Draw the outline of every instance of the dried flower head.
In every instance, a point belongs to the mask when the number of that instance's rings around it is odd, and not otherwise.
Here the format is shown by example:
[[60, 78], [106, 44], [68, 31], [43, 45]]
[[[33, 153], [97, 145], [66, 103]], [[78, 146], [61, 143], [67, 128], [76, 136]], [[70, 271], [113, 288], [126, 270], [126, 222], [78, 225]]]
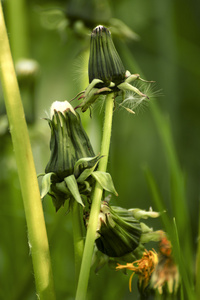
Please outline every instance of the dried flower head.
[[123, 269], [128, 269], [134, 272], [132, 274], [130, 277], [129, 282], [129, 290], [132, 291], [131, 285], [133, 276], [134, 274], [138, 275], [139, 281], [139, 287], [144, 290], [149, 284], [151, 276], [155, 269], [157, 264], [158, 264], [158, 255], [155, 250], [151, 250], [149, 251], [145, 250], [141, 259], [137, 260], [132, 263], [127, 263], [126, 265], [122, 265], [118, 264], [119, 265], [115, 268], [118, 270]]
[[154, 249], [149, 251], [145, 250], [141, 259], [137, 260], [132, 263], [128, 263], [125, 265], [118, 264], [116, 268], [117, 270], [124, 269], [128, 269], [134, 272], [130, 275], [129, 284], [129, 289], [131, 292], [131, 285], [134, 274], [138, 275], [139, 283], [139, 290], [143, 293], [148, 286], [150, 291], [158, 291], [159, 294], [162, 294], [164, 289], [168, 293], [172, 294], [177, 292], [179, 285], [179, 274], [177, 266], [174, 261], [172, 254], [172, 249], [171, 242], [167, 238], [164, 232], [160, 230], [160, 235], [159, 250], [157, 254]]
[[167, 287], [168, 291], [170, 294], [175, 293], [177, 292], [179, 285], [179, 273], [178, 268], [172, 256], [172, 248], [171, 243], [164, 234], [159, 244], [158, 263], [152, 275], [151, 281], [151, 285], [153, 289], [157, 289], [160, 294], [164, 293], [163, 292], [163, 288]]

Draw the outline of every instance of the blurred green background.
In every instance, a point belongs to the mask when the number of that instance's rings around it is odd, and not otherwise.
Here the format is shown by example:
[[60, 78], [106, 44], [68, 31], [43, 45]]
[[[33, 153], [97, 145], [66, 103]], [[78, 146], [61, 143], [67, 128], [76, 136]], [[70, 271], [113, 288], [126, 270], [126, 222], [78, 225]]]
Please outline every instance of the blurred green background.
[[[15, 63], [22, 59], [34, 59], [40, 68], [26, 80], [19, 76], [20, 88], [26, 114], [37, 173], [43, 172], [49, 158], [49, 130], [47, 122], [43, 119], [47, 116], [51, 103], [56, 100], [68, 100], [87, 87], [87, 66], [90, 32], [95, 26], [102, 24], [110, 28], [117, 49], [126, 68], [132, 73], [143, 73], [146, 79], [155, 81], [152, 93], [156, 96], [152, 99], [160, 109], [163, 118], [168, 118], [178, 161], [184, 174], [186, 190], [187, 208], [190, 218], [194, 259], [197, 244], [198, 226], [200, 163], [200, 141], [199, 137], [200, 121], [200, 91], [199, 87], [200, 77], [200, 20], [199, 16], [200, 6], [198, 1], [181, 0], [159, 0], [141, 1], [128, 0], [92, 1], [74, 0], [68, 1], [28, 0], [4, 0], [3, 5], [10, 43]], [[135, 115], [129, 114], [124, 110], [116, 110], [114, 116], [109, 164], [109, 169], [119, 195], [117, 199], [113, 198], [112, 203], [126, 208], [139, 207], [144, 209], [155, 208], [144, 174], [144, 167], [148, 166], [153, 174], [168, 211], [173, 215], [170, 204], [170, 170], [164, 147], [150, 103], [137, 109]], [[0, 89], [0, 243], [0, 299], [14, 300], [25, 299], [36, 299], [30, 251], [27, 241], [27, 230], [14, 156], [3, 103], [3, 96]], [[57, 299], [74, 299], [75, 283], [73, 256], [73, 242], [71, 218], [64, 208], [55, 213], [51, 200], [47, 196], [44, 201], [44, 210], [50, 247]], [[129, 293], [128, 286], [129, 277], [105, 267], [96, 275], [92, 269], [88, 292], [88, 299], [110, 300], [115, 299], [138, 299], [136, 280], [134, 282], [133, 293]], [[103, 113], [99, 106], [95, 105], [92, 120], [87, 111], [83, 117], [83, 122], [97, 154], [99, 150]], [[116, 21], [110, 18], [115, 18], [122, 21], [137, 34], [124, 30], [121, 24], [116, 30]], [[160, 220], [146, 221], [157, 230], [162, 226]]]

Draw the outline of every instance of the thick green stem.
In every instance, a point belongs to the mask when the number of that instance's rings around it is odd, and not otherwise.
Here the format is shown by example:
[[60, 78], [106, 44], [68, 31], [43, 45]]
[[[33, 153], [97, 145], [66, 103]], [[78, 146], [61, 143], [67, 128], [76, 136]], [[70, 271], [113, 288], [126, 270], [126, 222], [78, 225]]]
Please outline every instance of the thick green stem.
[[7, 14], [7, 25], [8, 31], [10, 34], [10, 44], [13, 58], [14, 62], [15, 62], [20, 59], [29, 57], [29, 46], [28, 13], [28, 9], [27, 11], [28, 2], [25, 0], [18, 0], [16, 1], [6, 1], [5, 3]]
[[[96, 183], [94, 191], [92, 200], [92, 204], [89, 221], [87, 229], [87, 233], [85, 245], [82, 262], [79, 279], [77, 291], [76, 296], [76, 300], [82, 300], [86, 299], [86, 296], [88, 283], [94, 245], [96, 235], [96, 231], [98, 223], [98, 217], [100, 209], [101, 202], [103, 190], [101, 186], [97, 183]], [[112, 93], [107, 96], [105, 106], [105, 115], [103, 133], [101, 149], [101, 153], [104, 157], [101, 158], [98, 169], [100, 171], [106, 171], [107, 167], [108, 158], [110, 145], [111, 134], [112, 124], [113, 108], [114, 102], [113, 97], [114, 99], [114, 94]]]
[[31, 251], [36, 284], [37, 292], [39, 296], [40, 300], [54, 300], [55, 298], [53, 280], [48, 242], [45, 224], [42, 206], [35, 168], [31, 148], [29, 137], [19, 90], [13, 63], [4, 20], [1, 2], [0, 3], [0, 76], [2, 84], [9, 123], [16, 160], [23, 199], [28, 230], [29, 243]]

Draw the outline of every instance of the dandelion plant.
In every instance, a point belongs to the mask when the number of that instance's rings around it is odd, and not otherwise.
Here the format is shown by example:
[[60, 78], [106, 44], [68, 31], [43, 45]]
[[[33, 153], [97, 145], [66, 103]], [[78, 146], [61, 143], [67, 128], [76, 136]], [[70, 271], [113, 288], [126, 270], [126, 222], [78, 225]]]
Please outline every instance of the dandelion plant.
[[[139, 105], [144, 101], [150, 101], [147, 88], [141, 90], [134, 83], [142, 81], [145, 86], [146, 82], [139, 74], [132, 74], [125, 67], [115, 47], [110, 31], [103, 25], [96, 26], [91, 33], [90, 44], [90, 52], [88, 64], [88, 78], [89, 84], [72, 99], [61, 101], [54, 101], [50, 108], [50, 117], [43, 119], [49, 126], [50, 139], [49, 144], [50, 154], [43, 172], [40, 176], [41, 182], [41, 188], [39, 193], [38, 184], [24, 114], [9, 47], [2, 11], [0, 9], [0, 25], [2, 29], [0, 41], [0, 64], [1, 78], [4, 89], [4, 94], [19, 174], [28, 229], [29, 241], [32, 256], [37, 292], [41, 300], [55, 300], [55, 295], [48, 243], [42, 207], [42, 202], [49, 194], [56, 212], [64, 210], [72, 214], [72, 221], [74, 245], [74, 264], [77, 288], [74, 294], [76, 300], [87, 300], [87, 292], [90, 275], [91, 265], [95, 265], [98, 271], [104, 265], [112, 266], [114, 272], [121, 272], [122, 277], [124, 270], [131, 272], [129, 280], [129, 291], [133, 292], [132, 281], [137, 275], [138, 281], [138, 289], [141, 297], [160, 295], [179, 295], [183, 300], [183, 289], [179, 287], [184, 281], [187, 285], [189, 281], [182, 280], [181, 276], [185, 269], [180, 265], [181, 259], [175, 258], [176, 254], [181, 258], [177, 230], [173, 236], [170, 230], [166, 233], [163, 229], [155, 230], [148, 225], [147, 218], [158, 218], [165, 213], [162, 204], [157, 199], [159, 212], [154, 211], [150, 208], [146, 210], [139, 208], [124, 208], [122, 197], [118, 193], [111, 175], [107, 170], [110, 148], [113, 118], [116, 109], [122, 107], [126, 108], [126, 113], [134, 113], [133, 108]], [[93, 109], [99, 102], [104, 109], [104, 119], [102, 133], [101, 147], [95, 152], [91, 141], [82, 124], [83, 114], [88, 110], [93, 118]], [[158, 196], [153, 180], [148, 172], [149, 184], [153, 187], [154, 196]], [[112, 195], [117, 196], [120, 206], [112, 205]], [[162, 218], [165, 225], [170, 223], [168, 216]], [[149, 246], [149, 242], [153, 242], [157, 250]], [[175, 239], [175, 251], [173, 251], [173, 243]], [[129, 108], [126, 103], [131, 103]], [[77, 101], [75, 106], [73, 100]]]

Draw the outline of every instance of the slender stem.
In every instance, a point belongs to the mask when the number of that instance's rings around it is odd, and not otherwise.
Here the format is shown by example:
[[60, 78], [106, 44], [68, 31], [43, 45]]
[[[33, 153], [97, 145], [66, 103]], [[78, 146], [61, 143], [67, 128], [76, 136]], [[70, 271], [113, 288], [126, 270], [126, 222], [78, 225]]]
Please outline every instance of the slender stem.
[[29, 243], [31, 251], [35, 276], [36, 286], [37, 292], [41, 300], [54, 300], [55, 298], [53, 280], [48, 242], [45, 224], [42, 206], [35, 168], [31, 148], [29, 137], [22, 104], [16, 77], [9, 44], [3, 14], [1, 0], [0, 3], [0, 76], [2, 84], [7, 112], [15, 155], [23, 199], [28, 230]]
[[[87, 229], [87, 233], [82, 263], [79, 278], [78, 286], [76, 296], [76, 300], [82, 300], [86, 299], [87, 288], [88, 284], [90, 270], [95, 239], [96, 234], [96, 230], [98, 222], [98, 217], [100, 209], [101, 201], [103, 190], [101, 186], [97, 182], [94, 189], [92, 201], [92, 206], [91, 208], [89, 221]], [[108, 158], [110, 145], [111, 133], [112, 126], [113, 106], [114, 102], [113, 100], [114, 94], [112, 93], [107, 96], [105, 106], [105, 115], [103, 133], [101, 149], [101, 155], [105, 155], [100, 161], [98, 169], [100, 171], [106, 171], [107, 167]]]
[[81, 220], [81, 213], [80, 209], [81, 209], [80, 205], [75, 201], [74, 201], [72, 209], [72, 213], [73, 229], [74, 247], [75, 265], [75, 272], [76, 282], [78, 282], [78, 277], [80, 270], [83, 253], [84, 247], [83, 232], [83, 228]]

